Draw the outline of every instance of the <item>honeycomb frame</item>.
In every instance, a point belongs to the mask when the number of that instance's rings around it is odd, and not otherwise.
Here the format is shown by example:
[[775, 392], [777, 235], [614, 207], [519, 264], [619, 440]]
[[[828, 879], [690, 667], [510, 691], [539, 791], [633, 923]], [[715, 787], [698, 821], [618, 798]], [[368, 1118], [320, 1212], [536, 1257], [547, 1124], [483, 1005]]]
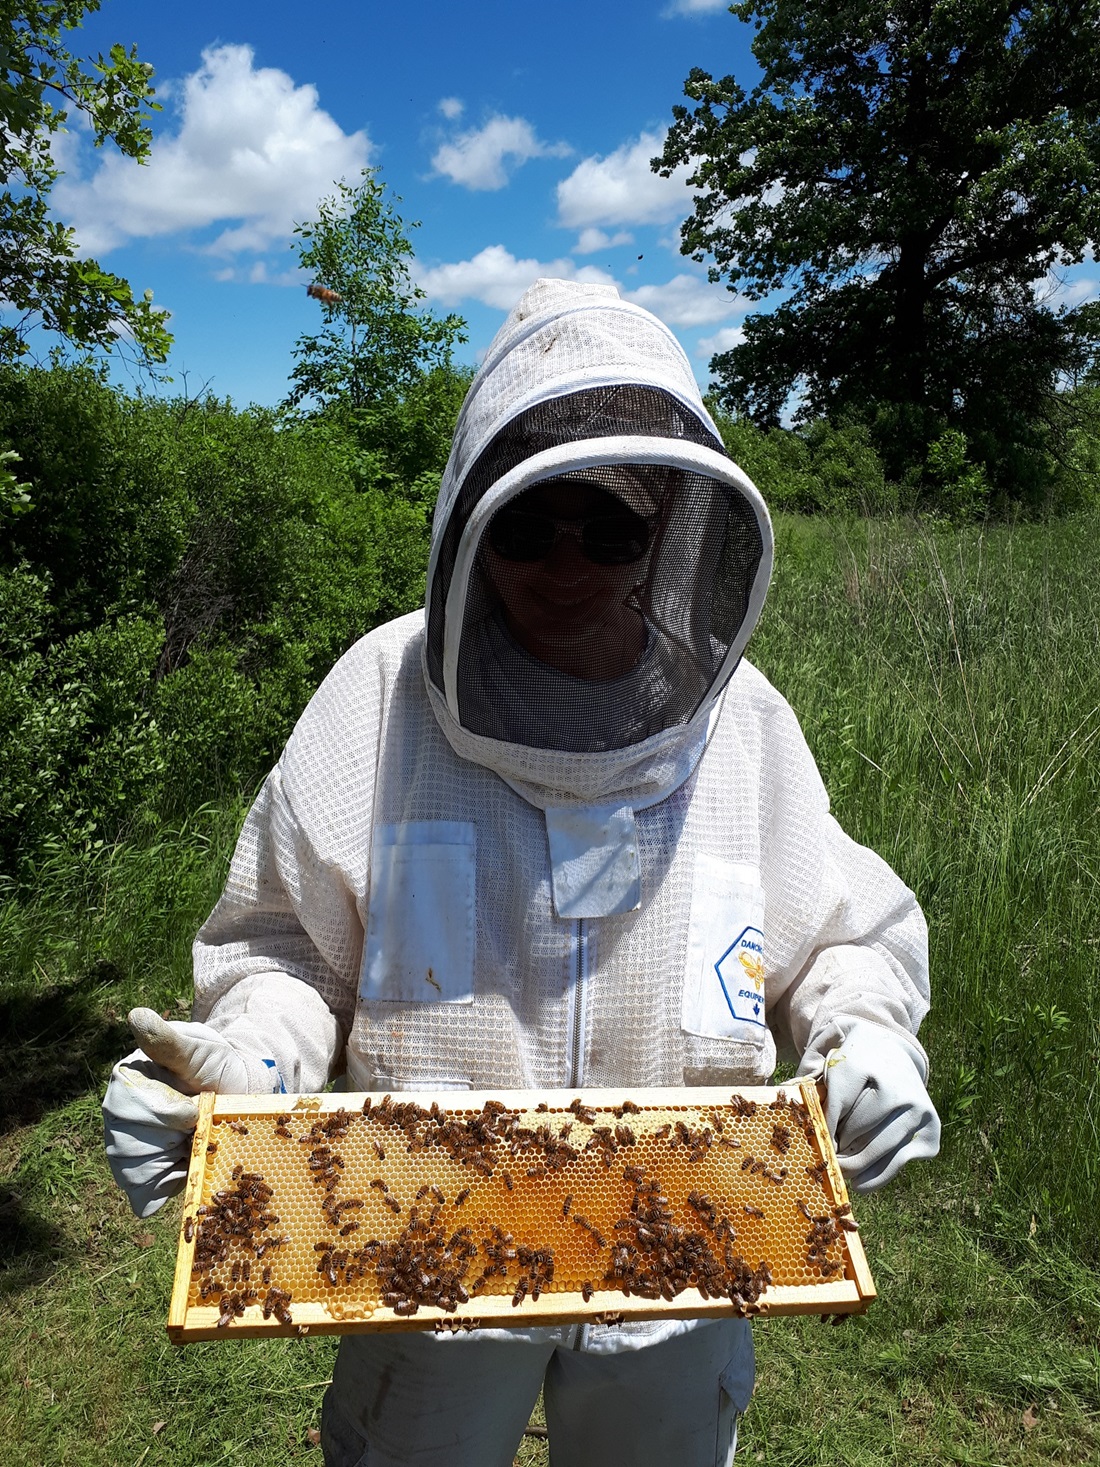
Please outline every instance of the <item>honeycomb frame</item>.
[[[876, 1293], [815, 1085], [806, 1081], [766, 1087], [553, 1091], [342, 1093], [272, 1096], [203, 1094], [186, 1185], [167, 1331], [172, 1342], [295, 1334], [603, 1323], [674, 1318], [865, 1312]], [[638, 1260], [652, 1243], [647, 1216], [662, 1218], [706, 1258], [723, 1259], [721, 1276], [705, 1277], [686, 1262], [658, 1296]], [[441, 1276], [424, 1263], [423, 1239], [460, 1251]], [[499, 1139], [463, 1150], [467, 1129], [487, 1126]], [[403, 1284], [387, 1265], [404, 1259]]]

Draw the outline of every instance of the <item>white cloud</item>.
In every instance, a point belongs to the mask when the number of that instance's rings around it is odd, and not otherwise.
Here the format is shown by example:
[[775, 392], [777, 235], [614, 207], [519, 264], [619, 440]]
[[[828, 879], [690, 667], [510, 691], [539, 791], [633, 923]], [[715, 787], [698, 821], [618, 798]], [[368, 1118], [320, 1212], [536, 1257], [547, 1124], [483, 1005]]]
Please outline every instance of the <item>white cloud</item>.
[[474, 190], [497, 190], [508, 183], [507, 159], [513, 169], [533, 158], [548, 156], [565, 157], [571, 150], [566, 144], [544, 144], [524, 118], [495, 115], [481, 128], [467, 131], [440, 146], [432, 160], [433, 169], [457, 183]]
[[[535, 258], [517, 258], [500, 243], [486, 247], [470, 259], [415, 269], [417, 281], [434, 303], [450, 308], [472, 300], [500, 310], [510, 310], [527, 287], [537, 278], [561, 278], [616, 286], [623, 298], [645, 307], [671, 327], [696, 327], [715, 323], [745, 309], [745, 302], [722, 288], [684, 273], [661, 285], [647, 285], [625, 291], [611, 273], [592, 265], [578, 265], [568, 256], [543, 262]], [[724, 334], [720, 332], [712, 339], [716, 341]]]
[[227, 271], [220, 273], [218, 278], [225, 280], [245, 281], [250, 284], [270, 285], [303, 289], [307, 282], [298, 268], [271, 270], [264, 259], [257, 259], [246, 267], [238, 267], [230, 266]]
[[745, 303], [723, 287], [686, 273], [680, 273], [664, 284], [644, 285], [626, 293], [626, 298], [651, 311], [671, 326], [688, 328], [711, 325], [745, 309]]
[[745, 338], [743, 327], [725, 327], [708, 337], [699, 339], [694, 352], [697, 357], [708, 359], [716, 354], [725, 352], [740, 344]]
[[348, 135], [320, 105], [313, 85], [297, 86], [283, 70], [255, 67], [251, 46], [222, 44], [204, 50], [201, 67], [172, 89], [181, 117], [176, 134], [155, 139], [149, 163], [143, 166], [118, 155], [105, 156], [88, 180], [68, 175], [56, 185], [53, 198], [61, 215], [74, 224], [82, 250], [102, 253], [130, 238], [168, 235], [202, 229], [222, 221], [229, 225], [208, 248], [215, 253], [259, 252], [289, 237], [294, 221], [309, 218], [336, 178], [355, 176], [369, 160], [372, 146], [363, 130]]
[[584, 228], [572, 249], [574, 254], [588, 254], [614, 247], [633, 243], [633, 235], [625, 231], [618, 231], [613, 236], [600, 229], [592, 227]]
[[675, 0], [662, 12], [666, 18], [678, 15], [695, 15], [715, 12], [721, 9], [728, 9], [730, 0]]
[[461, 116], [465, 109], [465, 105], [458, 97], [445, 97], [438, 102], [438, 111], [449, 120], [454, 120]]
[[661, 152], [664, 134], [644, 132], [636, 142], [625, 144], [605, 158], [595, 156], [584, 159], [557, 187], [558, 222], [565, 227], [611, 226], [641, 224], [662, 224], [687, 216], [691, 203], [685, 184], [691, 169], [685, 165], [677, 168], [671, 178], [666, 179], [651, 171], [650, 160]]
[[1086, 276], [1070, 275], [1058, 269], [1051, 269], [1043, 281], [1036, 284], [1034, 293], [1039, 302], [1055, 310], [1061, 308], [1072, 309], [1095, 298], [1100, 290], [1100, 281]]
[[615, 284], [613, 277], [594, 266], [577, 266], [568, 257], [545, 262], [532, 258], [520, 259], [512, 255], [504, 246], [497, 244], [486, 247], [471, 259], [417, 270], [417, 280], [430, 299], [445, 307], [452, 307], [464, 300], [473, 300], [501, 310], [510, 310], [527, 287], [538, 278], [567, 278], [589, 283]]

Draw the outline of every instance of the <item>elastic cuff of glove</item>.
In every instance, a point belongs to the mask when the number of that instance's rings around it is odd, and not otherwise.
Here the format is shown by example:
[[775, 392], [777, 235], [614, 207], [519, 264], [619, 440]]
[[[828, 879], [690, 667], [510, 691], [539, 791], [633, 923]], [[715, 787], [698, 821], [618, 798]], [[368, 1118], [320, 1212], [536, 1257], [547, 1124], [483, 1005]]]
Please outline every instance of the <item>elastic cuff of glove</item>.
[[828, 1057], [838, 1050], [842, 1050], [855, 1039], [865, 1039], [883, 1049], [894, 1048], [904, 1053], [913, 1064], [923, 1084], [927, 1085], [929, 1066], [927, 1056], [915, 1037], [862, 1018], [855, 1018], [844, 1024], [835, 1021], [824, 1032], [812, 1041], [803, 1057], [795, 1078], [821, 1081], [825, 1076], [828, 1066]]
[[266, 1070], [271, 1082], [270, 1087], [270, 1093], [277, 1094], [288, 1094], [283, 1078], [275, 1060], [265, 1056], [261, 1061]]

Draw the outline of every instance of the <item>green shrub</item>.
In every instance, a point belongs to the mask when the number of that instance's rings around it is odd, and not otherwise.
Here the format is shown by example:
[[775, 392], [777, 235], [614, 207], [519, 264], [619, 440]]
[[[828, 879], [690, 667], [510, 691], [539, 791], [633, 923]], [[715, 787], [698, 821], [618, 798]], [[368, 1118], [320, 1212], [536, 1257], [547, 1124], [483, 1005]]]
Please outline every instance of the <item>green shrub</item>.
[[898, 508], [897, 488], [888, 484], [869, 430], [862, 424], [831, 425], [820, 419], [797, 431], [778, 428], [762, 430], [746, 418], [735, 418], [716, 410], [713, 401], [709, 404], [728, 452], [755, 483], [773, 510], [809, 513], [852, 514], [889, 512]]
[[[365, 450], [341, 428], [288, 425], [268, 410], [235, 411], [228, 402], [127, 399], [85, 368], [52, 368], [0, 373], [0, 449], [17, 452], [32, 507], [3, 524], [0, 551], [0, 857], [6, 870], [29, 869], [52, 842], [90, 848], [145, 822], [180, 817], [206, 801], [251, 788], [270, 765], [316, 685], [344, 650], [371, 627], [422, 604], [430, 512], [438, 484], [439, 444], [424, 430], [424, 403], [394, 407], [393, 455], [388, 458], [379, 418], [374, 449]], [[451, 378], [440, 377], [424, 401], [457, 392]]]

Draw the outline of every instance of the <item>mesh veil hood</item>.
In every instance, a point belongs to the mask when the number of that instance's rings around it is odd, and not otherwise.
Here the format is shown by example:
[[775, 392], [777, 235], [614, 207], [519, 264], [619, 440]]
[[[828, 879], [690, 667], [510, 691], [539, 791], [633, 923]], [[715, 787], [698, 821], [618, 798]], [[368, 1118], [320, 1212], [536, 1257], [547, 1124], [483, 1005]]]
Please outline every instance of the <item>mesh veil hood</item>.
[[[427, 590], [424, 674], [434, 713], [456, 754], [496, 772], [538, 808], [619, 803], [641, 807], [663, 798], [686, 779], [703, 749], [711, 717], [761, 612], [772, 564], [772, 530], [764, 502], [746, 475], [728, 458], [679, 342], [662, 323], [606, 286], [541, 279], [529, 288], [498, 332], [463, 404], [435, 513]], [[571, 676], [536, 659], [517, 640], [508, 575], [520, 586], [530, 568], [498, 561], [486, 535], [495, 514], [514, 499], [562, 481], [646, 518], [650, 542], [636, 565], [606, 573], [624, 588], [612, 597], [617, 619], [638, 634], [637, 662], [625, 671]]]

